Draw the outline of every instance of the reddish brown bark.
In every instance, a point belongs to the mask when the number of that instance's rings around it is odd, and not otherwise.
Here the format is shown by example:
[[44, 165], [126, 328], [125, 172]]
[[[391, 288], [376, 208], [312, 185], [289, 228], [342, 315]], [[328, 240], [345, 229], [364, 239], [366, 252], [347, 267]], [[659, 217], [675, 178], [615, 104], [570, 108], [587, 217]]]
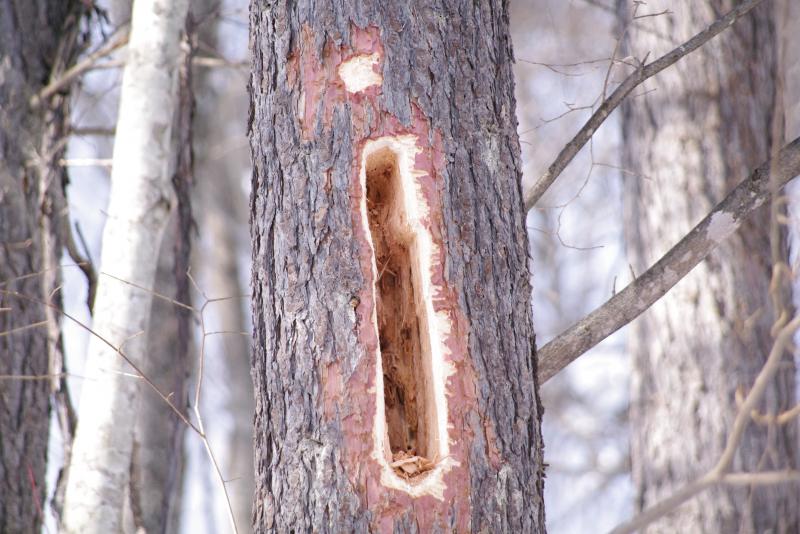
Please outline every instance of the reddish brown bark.
[[[536, 393], [525, 234], [519, 176], [519, 146], [516, 138], [507, 6], [445, 5], [422, 1], [408, 5], [360, 4], [253, 6], [251, 144], [254, 160], [252, 219], [253, 252], [254, 374], [256, 389], [257, 532], [313, 529], [321, 531], [543, 531], [541, 410]], [[341, 66], [354, 60], [370, 62], [363, 75], [379, 80], [353, 90]], [[389, 466], [402, 448], [412, 448], [422, 472], [403, 475]], [[414, 192], [404, 209], [371, 205], [387, 197], [397, 204], [398, 191]], [[392, 194], [368, 193], [373, 180], [396, 180]], [[369, 168], [375, 153], [385, 160], [381, 169]], [[416, 322], [400, 316], [416, 312]]]

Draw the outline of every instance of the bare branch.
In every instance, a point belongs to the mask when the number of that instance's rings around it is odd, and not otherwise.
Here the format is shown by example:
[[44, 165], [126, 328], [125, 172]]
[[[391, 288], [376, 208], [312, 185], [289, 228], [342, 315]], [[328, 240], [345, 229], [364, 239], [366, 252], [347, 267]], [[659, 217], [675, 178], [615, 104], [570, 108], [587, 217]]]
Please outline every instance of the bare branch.
[[102, 167], [111, 168], [113, 161], [111, 158], [77, 158], [65, 159], [63, 158], [58, 161], [59, 165], [63, 167]]
[[724, 476], [721, 482], [730, 485], [742, 486], [771, 485], [785, 483], [793, 483], [800, 482], [800, 471], [794, 470], [787, 470], [783, 471], [775, 471], [752, 473], [731, 473]]
[[98, 49], [76, 64], [65, 72], [58, 78], [52, 81], [36, 95], [32, 98], [31, 107], [37, 107], [40, 103], [65, 87], [85, 72], [93, 68], [98, 60], [112, 53], [119, 48], [127, 44], [129, 36], [129, 29], [125, 28]]
[[639, 68], [629, 75], [600, 106], [576, 135], [561, 151], [556, 159], [534, 185], [524, 195], [524, 203], [526, 212], [532, 208], [568, 165], [607, 118], [637, 86], [651, 77], [677, 62], [678, 60], [694, 51], [730, 26], [765, 0], [746, 0], [680, 46], [652, 62]]
[[75, 240], [67, 211], [65, 210], [62, 215], [61, 220], [62, 227], [61, 230], [64, 237], [64, 244], [67, 251], [70, 256], [81, 270], [86, 278], [88, 287], [87, 294], [87, 306], [91, 313], [93, 309], [93, 305], [97, 286], [97, 274], [94, 265], [89, 256], [89, 252], [85, 245], [82, 236], [80, 237], [86, 253], [86, 257], [79, 251]]
[[744, 180], [677, 244], [654, 265], [604, 304], [551, 341], [538, 351], [539, 365], [538, 375], [540, 383], [544, 383], [585, 352], [635, 318], [660, 298], [741, 225], [747, 216], [771, 197], [774, 192], [769, 178], [772, 171], [775, 186], [782, 186], [800, 173], [800, 137], [780, 150], [775, 158], [763, 164]]
[[704, 475], [680, 489], [675, 494], [642, 512], [629, 521], [613, 529], [610, 534], [626, 534], [635, 532], [670, 512], [689, 499], [711, 486], [724, 483], [737, 485], [758, 484], [770, 484], [790, 482], [800, 479], [800, 473], [793, 471], [753, 473], [728, 473], [733, 461], [735, 452], [739, 445], [746, 427], [750, 420], [750, 413], [763, 395], [779, 367], [782, 356], [790, 345], [792, 337], [800, 325], [800, 315], [781, 329], [767, 359], [752, 388], [739, 409], [731, 432], [728, 437], [725, 448], [715, 466]]
[[249, 67], [249, 63], [244, 61], [236, 62], [231, 61], [224, 58], [198, 56], [193, 58], [193, 66], [197, 67], [214, 68], [218, 68], [225, 67], [223, 68], [245, 69]]
[[791, 408], [776, 415], [767, 414], [763, 414], [756, 410], [751, 413], [751, 416], [756, 423], [763, 425], [771, 425], [775, 424], [780, 425], [784, 425], [792, 421], [797, 417], [800, 416], [800, 403]]
[[98, 127], [100, 126], [93, 127], [89, 127], [75, 127], [71, 128], [70, 133], [74, 135], [83, 137], [94, 136], [113, 136], [117, 133], [114, 127]]

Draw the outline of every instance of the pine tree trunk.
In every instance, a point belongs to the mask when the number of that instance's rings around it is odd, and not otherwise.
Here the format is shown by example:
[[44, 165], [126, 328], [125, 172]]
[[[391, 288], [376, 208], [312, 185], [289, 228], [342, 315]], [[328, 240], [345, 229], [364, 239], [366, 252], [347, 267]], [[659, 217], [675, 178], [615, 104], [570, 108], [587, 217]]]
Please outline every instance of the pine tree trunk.
[[251, 145], [254, 163], [252, 206], [254, 354], [253, 369], [256, 391], [256, 531], [385, 532], [544, 532], [541, 415], [536, 383], [526, 236], [520, 186], [520, 166], [506, 3], [440, 2], [436, 1], [312, 3], [306, 1], [251, 5]]
[[50, 423], [50, 395], [52, 391], [66, 442], [72, 422], [62, 378], [45, 376], [62, 372], [61, 342], [57, 315], [40, 303], [45, 300], [60, 303], [60, 296], [56, 290], [60, 276], [57, 265], [61, 251], [58, 226], [62, 223], [62, 203], [54, 203], [63, 196], [62, 170], [56, 163], [63, 154], [62, 136], [68, 113], [68, 92], [64, 91], [50, 100], [32, 106], [31, 100], [76, 54], [75, 39], [82, 8], [78, 1], [48, 0], [11, 0], [3, 3], [0, 9], [0, 332], [0, 532], [37, 532], [40, 528], [46, 499], [45, 472]]
[[[711, 467], [719, 458], [737, 410], [736, 392], [749, 390], [773, 343], [769, 330], [775, 318], [768, 290], [771, 274], [769, 208], [764, 208], [635, 323], [631, 334], [634, 372], [632, 387], [632, 466], [640, 509], [654, 504]], [[752, 169], [769, 156], [775, 93], [776, 49], [772, 4], [767, 2], [706, 46], [659, 76], [648, 86], [657, 90], [631, 100], [623, 115], [624, 165], [636, 174], [626, 177], [626, 224], [634, 270], [639, 274], [690, 229], [704, 214]], [[787, 484], [763, 487], [726, 487], [710, 489], [653, 525], [647, 532], [796, 532], [800, 525], [800, 486]], [[678, 45], [732, 6], [732, 1], [648, 1], [647, 12], [657, 13], [667, 8], [674, 13], [639, 20], [640, 29], [631, 29], [630, 52], [640, 58], [649, 52], [651, 59]], [[798, 454], [796, 424], [768, 428], [750, 423], [732, 468], [739, 471], [797, 468]], [[763, 412], [776, 413], [793, 406], [795, 365], [787, 357], [760, 408]]]

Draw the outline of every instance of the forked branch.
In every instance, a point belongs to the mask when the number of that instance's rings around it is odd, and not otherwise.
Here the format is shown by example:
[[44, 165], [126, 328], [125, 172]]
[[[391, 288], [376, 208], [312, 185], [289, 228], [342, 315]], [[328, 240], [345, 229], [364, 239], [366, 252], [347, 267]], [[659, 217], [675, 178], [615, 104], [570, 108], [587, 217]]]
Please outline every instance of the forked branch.
[[545, 173], [539, 179], [524, 195], [525, 210], [529, 212], [608, 117], [636, 87], [646, 80], [672, 65], [685, 56], [696, 50], [736, 22], [740, 18], [765, 0], [745, 0], [703, 30], [681, 45], [647, 65], [642, 65], [629, 75], [599, 107], [572, 140], [567, 143]]
[[698, 264], [726, 238], [737, 230], [744, 220], [775, 193], [776, 188], [784, 185], [794, 177], [800, 175], [800, 137], [777, 152], [774, 158], [764, 163], [743, 181], [679, 242], [654, 265], [600, 307], [556, 337], [538, 351], [538, 376], [541, 385], [585, 352], [635, 318], [660, 298]]

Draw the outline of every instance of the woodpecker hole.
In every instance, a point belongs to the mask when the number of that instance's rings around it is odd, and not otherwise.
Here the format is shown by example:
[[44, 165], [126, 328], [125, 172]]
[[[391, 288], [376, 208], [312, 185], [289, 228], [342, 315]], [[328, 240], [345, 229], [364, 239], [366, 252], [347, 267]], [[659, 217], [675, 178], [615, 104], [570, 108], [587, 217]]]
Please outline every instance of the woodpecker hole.
[[388, 451], [384, 450], [388, 461], [398, 475], [408, 480], [418, 477], [432, 468], [439, 453], [436, 404], [432, 376], [431, 353], [427, 324], [418, 248], [405, 206], [405, 199], [408, 193], [404, 191], [395, 152], [389, 148], [383, 148], [369, 155], [366, 160], [367, 212], [374, 253], [376, 276], [375, 282], [377, 323], [379, 335], [383, 377], [383, 391]]

